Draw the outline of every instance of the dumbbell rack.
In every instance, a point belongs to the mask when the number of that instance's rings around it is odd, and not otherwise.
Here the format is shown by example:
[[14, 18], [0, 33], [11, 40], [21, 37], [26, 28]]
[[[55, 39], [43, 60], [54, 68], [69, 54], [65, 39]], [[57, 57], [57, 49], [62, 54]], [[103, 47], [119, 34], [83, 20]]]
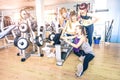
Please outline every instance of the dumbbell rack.
[[[19, 28], [21, 32], [21, 34], [20, 39], [19, 37], [17, 41], [17, 45], [19, 52], [17, 55], [20, 56], [22, 56], [21, 61], [23, 62], [28, 58], [31, 56], [36, 56], [41, 57], [45, 55], [41, 54], [40, 50], [41, 52], [40, 47], [43, 43], [42, 41], [43, 41], [41, 36], [39, 36], [35, 37], [35, 34], [29, 26], [26, 25], [28, 24], [24, 24], [24, 23], [20, 25]], [[31, 45], [32, 45], [32, 49], [30, 49], [29, 48], [30, 46]], [[28, 51], [27, 52], [28, 49], [30, 50]], [[25, 28], [28, 27], [30, 28]], [[30, 29], [29, 31], [27, 30]], [[36, 52], [37, 49], [37, 54]]]

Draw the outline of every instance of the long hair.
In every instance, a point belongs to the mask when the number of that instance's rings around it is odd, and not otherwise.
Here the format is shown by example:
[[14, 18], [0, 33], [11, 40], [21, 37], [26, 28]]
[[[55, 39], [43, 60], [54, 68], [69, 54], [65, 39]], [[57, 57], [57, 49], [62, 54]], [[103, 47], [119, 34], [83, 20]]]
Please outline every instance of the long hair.
[[67, 9], [64, 7], [62, 7], [59, 11], [62, 16], [63, 13], [67, 13]]
[[75, 11], [74, 10], [70, 12], [70, 18], [69, 23], [69, 27], [72, 28], [72, 23], [71, 25], [72, 21], [71, 19], [73, 16], [77, 16]]
[[86, 32], [85, 27], [82, 26], [82, 25], [78, 25], [75, 27], [79, 27], [80, 30], [81, 28], [81, 34], [86, 35]]

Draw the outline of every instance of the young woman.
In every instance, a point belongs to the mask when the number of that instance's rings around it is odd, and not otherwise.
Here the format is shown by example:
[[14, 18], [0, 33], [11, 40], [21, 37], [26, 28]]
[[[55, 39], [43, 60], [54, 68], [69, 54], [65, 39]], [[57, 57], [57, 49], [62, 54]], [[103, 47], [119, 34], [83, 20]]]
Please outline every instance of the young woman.
[[67, 20], [65, 27], [62, 32], [62, 37], [65, 33], [67, 36], [74, 35], [75, 30], [74, 32], [76, 25], [80, 25], [79, 21], [77, 21], [77, 16], [75, 12], [76, 11], [71, 11], [70, 14], [70, 18], [71, 19]]
[[[47, 55], [47, 57], [52, 58], [50, 57], [55, 57], [55, 50], [56, 52], [55, 48], [50, 48], [46, 46], [49, 45], [53, 45], [60, 44], [60, 39], [61, 31], [60, 33], [56, 33], [53, 39], [54, 40], [51, 40], [49, 44], [48, 42], [44, 48], [41, 49], [45, 51], [46, 51]], [[61, 30], [63, 30], [65, 26], [68, 19], [67, 14], [67, 9], [64, 7], [62, 7], [59, 11], [60, 15], [58, 19], [59, 19], [59, 25]], [[52, 31], [51, 32], [52, 34]]]
[[68, 19], [70, 19], [66, 16], [69, 15], [67, 13], [67, 9], [64, 7], [62, 7], [59, 11], [60, 15], [59, 18], [59, 24], [61, 28], [64, 28]]
[[93, 25], [98, 19], [94, 16], [92, 14], [88, 13], [88, 4], [87, 3], [84, 3], [80, 4], [78, 13], [79, 17], [79, 20], [82, 25], [86, 28], [86, 30], [88, 41], [91, 47], [92, 43], [92, 38], [94, 27], [94, 25]]
[[[78, 66], [78, 71], [76, 72], [76, 76], [80, 76], [87, 70], [89, 62], [94, 58], [94, 54], [92, 50], [92, 49], [87, 41], [86, 35], [84, 27], [83, 27], [79, 25], [77, 25], [75, 29], [75, 35], [73, 36], [67, 37], [63, 37], [61, 36], [62, 39], [66, 42], [72, 46], [73, 46], [75, 51], [73, 52], [77, 52], [81, 53], [81, 56], [84, 56], [83, 63], [82, 64], [78, 64], [77, 68]], [[77, 42], [73, 43], [68, 40], [69, 39], [71, 38], [74, 38], [75, 41], [77, 38]], [[82, 49], [82, 54], [81, 52]]]

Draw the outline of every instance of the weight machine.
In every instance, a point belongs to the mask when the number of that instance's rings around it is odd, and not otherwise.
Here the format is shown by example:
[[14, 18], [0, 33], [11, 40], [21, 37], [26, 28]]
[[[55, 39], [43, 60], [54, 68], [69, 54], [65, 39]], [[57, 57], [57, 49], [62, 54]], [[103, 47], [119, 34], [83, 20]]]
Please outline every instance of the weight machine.
[[[27, 23], [21, 23], [18, 27], [18, 28], [20, 32], [20, 36], [16, 36], [15, 40], [14, 41], [14, 45], [18, 48], [19, 52], [17, 55], [20, 56], [22, 56], [21, 61], [23, 62], [28, 58], [31, 56], [35, 56], [42, 57], [44, 56], [41, 52], [40, 48], [43, 44], [43, 40], [42, 35], [36, 36], [37, 33], [34, 32], [31, 26], [31, 23], [28, 19]], [[43, 30], [43, 26], [42, 25], [40, 29], [42, 33]]]
[[16, 27], [15, 25], [11, 25], [6, 27], [8, 28], [4, 30], [5, 31], [0, 32], [0, 39], [4, 38], [8, 33]]
[[[17, 54], [18, 56], [22, 56], [21, 61], [23, 62], [27, 60], [25, 59], [27, 59], [31, 56], [35, 56], [42, 57], [44, 56], [41, 52], [40, 48], [43, 44], [43, 35], [42, 37], [43, 29], [44, 29], [43, 26], [39, 26], [42, 28], [38, 28], [38, 25], [36, 21], [30, 14], [28, 11], [29, 10], [23, 9], [21, 9], [20, 12], [20, 16], [21, 18], [19, 22], [18, 27], [15, 31], [16, 34], [17, 32], [16, 37], [14, 40], [14, 44], [18, 49], [19, 52]], [[38, 34], [37, 30], [40, 32], [42, 33]], [[41, 30], [38, 30], [39, 29]]]
[[[54, 25], [55, 23], [55, 27], [57, 31], [56, 30], [56, 34], [55, 32], [50, 34], [48, 38], [50, 41], [54, 41], [55, 44], [53, 45], [48, 45], [48, 47], [54, 47], [56, 51], [55, 50], [56, 60], [56, 65], [61, 66], [62, 66], [65, 61], [70, 54], [73, 48], [73, 47], [67, 44], [62, 40], [60, 39], [61, 35], [61, 30], [58, 29], [60, 29], [58, 25], [59, 24], [55, 22]], [[60, 32], [59, 33], [59, 31], [60, 31]]]
[[[46, 47], [54, 47], [56, 51], [55, 53], [56, 55], [56, 65], [61, 66], [62, 66], [65, 61], [70, 54], [73, 48], [73, 47], [67, 44], [63, 41], [60, 39], [61, 34], [60, 36], [60, 34], [56, 34], [52, 33], [52, 35], [51, 33], [49, 39], [55, 41], [53, 42], [57, 44], [53, 45], [49, 45]], [[58, 42], [59, 40], [60, 42], [61, 43]]]
[[0, 39], [3, 39], [3, 46], [0, 47], [1, 48], [5, 48], [9, 46], [9, 44], [10, 46], [12, 42], [13, 43], [14, 38], [13, 34], [12, 30], [13, 31], [14, 28], [15, 30], [16, 25], [10, 23], [12, 22], [10, 20], [12, 19], [8, 16], [4, 16], [4, 18], [1, 12], [0, 19], [0, 32], [1, 30], [0, 35]]

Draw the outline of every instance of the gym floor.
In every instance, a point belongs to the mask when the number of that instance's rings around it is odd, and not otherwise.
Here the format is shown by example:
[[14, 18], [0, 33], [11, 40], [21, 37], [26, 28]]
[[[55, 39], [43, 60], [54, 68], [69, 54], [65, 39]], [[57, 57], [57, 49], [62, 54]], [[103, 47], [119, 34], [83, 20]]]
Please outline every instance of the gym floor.
[[57, 66], [56, 63], [55, 58], [47, 58], [46, 56], [42, 57], [31, 57], [24, 62], [22, 62], [20, 61], [21, 57], [16, 55], [18, 51], [14, 46], [11, 46], [7, 48], [1, 49], [0, 50], [0, 80], [120, 80], [120, 44], [112, 43], [108, 46], [107, 46], [103, 43], [102, 43], [98, 45], [93, 45], [93, 49], [95, 53], [96, 56], [92, 62], [91, 61], [88, 69], [82, 77], [78, 78], [75, 77], [75, 73], [77, 64], [80, 63], [77, 56], [72, 53], [69, 56], [63, 65], [64, 66]]

